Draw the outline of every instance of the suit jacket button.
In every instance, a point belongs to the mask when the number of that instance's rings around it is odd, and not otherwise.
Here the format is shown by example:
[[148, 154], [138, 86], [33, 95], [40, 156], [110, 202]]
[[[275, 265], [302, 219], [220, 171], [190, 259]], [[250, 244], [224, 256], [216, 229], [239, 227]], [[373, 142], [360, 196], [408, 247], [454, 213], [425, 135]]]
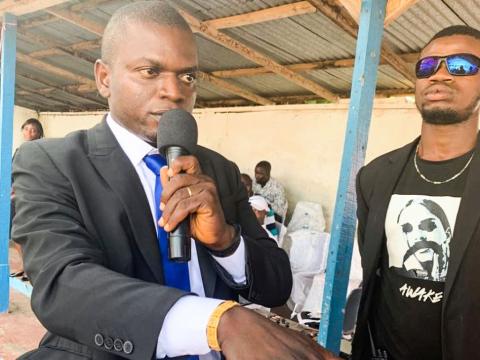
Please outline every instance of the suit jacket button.
[[123, 341], [121, 340], [122, 339], [116, 338], [113, 343], [113, 347], [115, 351], [121, 352], [123, 349]]
[[99, 333], [97, 333], [96, 335], [95, 333], [94, 341], [95, 345], [100, 346], [102, 346], [104, 344], [104, 340], [103, 336]]
[[107, 336], [107, 337], [104, 338], [104, 346], [107, 350], [111, 350], [113, 347], [113, 343], [114, 343], [112, 338]]
[[123, 344], [123, 350], [125, 354], [131, 354], [133, 351], [133, 344], [132, 342], [127, 340]]

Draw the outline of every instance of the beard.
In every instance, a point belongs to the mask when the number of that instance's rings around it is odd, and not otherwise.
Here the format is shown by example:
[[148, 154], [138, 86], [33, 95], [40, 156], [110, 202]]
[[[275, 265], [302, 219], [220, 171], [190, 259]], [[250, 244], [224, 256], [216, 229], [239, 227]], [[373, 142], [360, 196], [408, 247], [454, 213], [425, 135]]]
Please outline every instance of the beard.
[[420, 111], [422, 118], [425, 123], [436, 125], [449, 125], [461, 123], [468, 120], [474, 112], [478, 111], [479, 106], [480, 102], [480, 97], [476, 98], [465, 110], [461, 111], [455, 110], [450, 108], [442, 109], [437, 108], [427, 109], [424, 107], [417, 109]]

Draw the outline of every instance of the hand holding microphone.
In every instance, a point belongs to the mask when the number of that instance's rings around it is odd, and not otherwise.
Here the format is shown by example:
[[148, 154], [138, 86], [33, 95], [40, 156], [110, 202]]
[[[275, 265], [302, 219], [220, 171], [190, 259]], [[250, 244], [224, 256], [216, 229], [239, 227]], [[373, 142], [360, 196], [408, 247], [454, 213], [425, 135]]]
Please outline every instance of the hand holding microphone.
[[157, 141], [159, 152], [167, 158], [168, 168], [161, 169], [161, 179], [163, 188], [161, 200], [163, 213], [159, 223], [170, 235], [169, 240], [170, 258], [174, 261], [188, 261], [190, 257], [190, 240], [191, 236], [213, 250], [223, 250], [231, 246], [234, 236], [234, 228], [226, 223], [215, 184], [211, 178], [203, 174], [198, 160], [190, 154], [195, 151], [197, 140], [197, 128], [195, 120], [191, 114], [183, 110], [175, 109], [167, 112], [162, 115], [158, 128]]

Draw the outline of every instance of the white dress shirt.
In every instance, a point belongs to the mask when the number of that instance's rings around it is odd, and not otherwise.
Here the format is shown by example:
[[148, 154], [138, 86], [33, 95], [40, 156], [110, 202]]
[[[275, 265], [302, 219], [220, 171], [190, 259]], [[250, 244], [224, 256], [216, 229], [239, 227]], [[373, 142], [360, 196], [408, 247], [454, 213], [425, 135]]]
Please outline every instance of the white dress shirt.
[[[188, 264], [191, 291], [199, 296], [185, 296], [179, 299], [169, 311], [165, 318], [158, 338], [156, 354], [159, 359], [167, 356], [172, 357], [190, 354], [199, 354], [201, 360], [207, 360], [220, 359], [219, 353], [210, 350], [207, 342], [206, 329], [209, 318], [213, 310], [223, 301], [218, 299], [205, 298], [203, 284], [194, 239], [191, 243], [191, 259]], [[147, 155], [158, 153], [156, 149], [116, 122], [109, 113], [106, 121], [118, 142], [136, 170], [146, 194], [151, 209], [152, 219], [157, 229], [154, 192], [156, 176], [146, 165], [142, 159]], [[236, 283], [244, 285], [246, 281], [245, 264], [245, 246], [242, 238], [241, 243], [233, 255], [223, 258], [212, 256], [225, 270], [229, 272]]]

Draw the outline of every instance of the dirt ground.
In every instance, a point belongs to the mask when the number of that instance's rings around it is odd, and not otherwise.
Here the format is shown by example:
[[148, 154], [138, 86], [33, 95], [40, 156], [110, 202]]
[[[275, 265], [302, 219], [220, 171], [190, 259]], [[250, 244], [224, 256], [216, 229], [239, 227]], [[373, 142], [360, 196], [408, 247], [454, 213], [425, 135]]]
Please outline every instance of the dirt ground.
[[[0, 315], [0, 360], [12, 360], [16, 359], [22, 354], [37, 347], [40, 340], [45, 332], [45, 330], [36, 318], [31, 309], [30, 304], [30, 299], [21, 293], [11, 288], [10, 293], [10, 303], [8, 312]], [[12, 249], [10, 249], [10, 266], [12, 270], [17, 270], [20, 264], [18, 254]]]

